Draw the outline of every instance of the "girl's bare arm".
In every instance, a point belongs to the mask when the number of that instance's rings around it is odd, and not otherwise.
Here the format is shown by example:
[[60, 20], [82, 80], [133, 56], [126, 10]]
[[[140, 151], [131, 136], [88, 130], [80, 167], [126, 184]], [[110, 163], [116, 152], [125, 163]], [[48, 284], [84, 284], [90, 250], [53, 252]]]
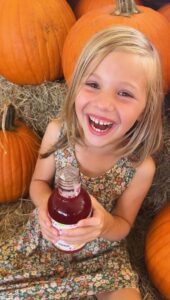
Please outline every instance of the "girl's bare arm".
[[[41, 206], [44, 203], [46, 203], [49, 196], [50, 195], [54, 178], [55, 170], [55, 163], [54, 154], [52, 154], [46, 158], [42, 158], [38, 157], [34, 172], [32, 178], [30, 188], [30, 195], [32, 200], [37, 207]], [[56, 142], [59, 134], [59, 130], [56, 122], [53, 121], [48, 125], [41, 144], [40, 150], [40, 154], [47, 152], [52, 145]]]

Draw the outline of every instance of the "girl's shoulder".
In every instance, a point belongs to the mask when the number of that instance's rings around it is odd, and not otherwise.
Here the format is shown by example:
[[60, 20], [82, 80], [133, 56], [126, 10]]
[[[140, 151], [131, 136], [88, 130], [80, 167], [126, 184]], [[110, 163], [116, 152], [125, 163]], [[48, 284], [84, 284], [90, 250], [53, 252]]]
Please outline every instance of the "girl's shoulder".
[[148, 156], [140, 165], [136, 167], [136, 176], [140, 178], [141, 180], [146, 181], [152, 179], [155, 173], [156, 167], [154, 159], [150, 156]]
[[57, 119], [53, 119], [55, 120], [50, 121], [47, 126], [43, 139], [45, 138], [50, 140], [50, 144], [52, 142], [53, 144], [56, 143], [60, 135], [62, 126], [61, 122]]
[[58, 120], [54, 119], [55, 120], [50, 121], [46, 128], [42, 141], [41, 146], [40, 153], [45, 153], [49, 151], [57, 142], [59, 138], [61, 130], [61, 124]]

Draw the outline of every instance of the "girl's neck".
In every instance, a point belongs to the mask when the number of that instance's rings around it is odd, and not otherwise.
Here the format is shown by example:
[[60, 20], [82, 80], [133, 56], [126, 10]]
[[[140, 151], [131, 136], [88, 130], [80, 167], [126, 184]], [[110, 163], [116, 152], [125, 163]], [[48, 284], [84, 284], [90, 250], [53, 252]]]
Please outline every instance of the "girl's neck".
[[106, 156], [110, 156], [110, 154], [113, 158], [114, 154], [116, 157], [116, 150], [114, 146], [113, 145], [109, 145], [101, 147], [97, 147], [92, 145], [85, 144], [87, 143], [80, 142], [80, 145], [78, 142], [77, 146], [81, 148], [79, 149], [82, 149], [82, 151], [86, 151], [87, 152], [92, 154], [90, 155]]
[[75, 147], [75, 155], [81, 172], [85, 175], [92, 177], [99, 176], [103, 174], [112, 168], [116, 162], [120, 157], [114, 155], [114, 151], [112, 149], [108, 148], [108, 149], [104, 148], [104, 149], [101, 148], [88, 146], [76, 144]]

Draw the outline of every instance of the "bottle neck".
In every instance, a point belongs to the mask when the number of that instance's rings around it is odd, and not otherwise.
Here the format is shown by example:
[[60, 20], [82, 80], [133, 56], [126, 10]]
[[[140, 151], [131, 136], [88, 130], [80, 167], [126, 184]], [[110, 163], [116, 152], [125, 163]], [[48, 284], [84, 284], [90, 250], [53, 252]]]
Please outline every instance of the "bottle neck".
[[58, 181], [58, 190], [60, 195], [66, 198], [71, 198], [76, 197], [79, 195], [81, 187], [79, 171], [77, 168], [70, 166], [66, 166], [65, 168], [61, 169], [59, 174]]

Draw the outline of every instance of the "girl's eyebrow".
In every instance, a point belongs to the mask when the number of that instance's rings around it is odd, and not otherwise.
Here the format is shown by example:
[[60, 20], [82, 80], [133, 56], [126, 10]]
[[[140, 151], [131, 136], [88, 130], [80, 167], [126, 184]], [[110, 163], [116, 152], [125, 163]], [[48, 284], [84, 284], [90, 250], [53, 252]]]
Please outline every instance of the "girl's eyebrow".
[[137, 88], [138, 90], [138, 84], [133, 83], [135, 84], [125, 81], [123, 81], [119, 83], [122, 84], [126, 86], [136, 90]]
[[[128, 87], [134, 90], [134, 91], [138, 89], [138, 84], [135, 84], [134, 82], [134, 84], [127, 81], [122, 81], [121, 83], [120, 81], [120, 86], [121, 84], [126, 86], [128, 89]], [[94, 72], [95, 73], [92, 73], [88, 75], [86, 80], [87, 80], [91, 77], [94, 77], [94, 79], [100, 79], [101, 78], [98, 74]]]
[[93, 72], [95, 73], [91, 73], [87, 76], [87, 80], [89, 77], [93, 77], [100, 78], [100, 77], [97, 73]]

